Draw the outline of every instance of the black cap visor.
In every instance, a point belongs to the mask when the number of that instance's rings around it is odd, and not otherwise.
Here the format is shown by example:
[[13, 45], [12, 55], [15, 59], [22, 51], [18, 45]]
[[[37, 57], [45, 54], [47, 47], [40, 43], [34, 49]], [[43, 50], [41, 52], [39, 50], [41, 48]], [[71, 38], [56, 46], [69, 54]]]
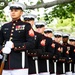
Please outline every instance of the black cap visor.
[[39, 28], [41, 28], [45, 26], [43, 25], [37, 25], [34, 27]]
[[74, 39], [69, 39], [69, 41], [75, 41]]
[[63, 38], [69, 38], [69, 36], [63, 36]]
[[29, 21], [34, 20], [34, 18], [24, 18], [25, 21]]
[[14, 9], [18, 10], [22, 10], [22, 8], [20, 7], [12, 6], [11, 5], [10, 10]]
[[44, 33], [52, 33], [52, 31], [44, 31]]

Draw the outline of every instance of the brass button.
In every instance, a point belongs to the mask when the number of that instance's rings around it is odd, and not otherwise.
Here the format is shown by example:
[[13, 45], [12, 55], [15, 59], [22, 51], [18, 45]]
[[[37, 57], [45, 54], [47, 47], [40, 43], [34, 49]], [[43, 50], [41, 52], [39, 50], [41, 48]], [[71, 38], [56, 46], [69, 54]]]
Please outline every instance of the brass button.
[[4, 45], [3, 44], [3, 46], [4, 46]]
[[22, 46], [23, 48], [25, 47], [23, 46]]
[[33, 54], [36, 55], [36, 53]]
[[34, 54], [32, 53], [31, 53], [32, 55]]
[[48, 55], [47, 54], [47, 56], [48, 56]]
[[44, 56], [46, 56], [45, 54]]
[[20, 46], [19, 48], [21, 48]]
[[14, 29], [17, 31], [19, 29]]
[[19, 32], [20, 34], [20, 31]]
[[7, 33], [5, 32], [4, 32], [5, 34]]
[[11, 32], [14, 32], [14, 30], [11, 30]]
[[17, 24], [13, 23], [14, 26]]
[[14, 48], [17, 49], [17, 47]]
[[11, 32], [11, 37], [13, 35]]
[[14, 29], [14, 26], [12, 26], [12, 29]]

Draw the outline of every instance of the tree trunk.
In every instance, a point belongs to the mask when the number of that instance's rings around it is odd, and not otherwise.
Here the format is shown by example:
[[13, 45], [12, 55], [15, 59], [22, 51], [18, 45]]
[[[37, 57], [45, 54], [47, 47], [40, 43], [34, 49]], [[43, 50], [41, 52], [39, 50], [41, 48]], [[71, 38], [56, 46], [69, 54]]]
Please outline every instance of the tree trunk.
[[38, 5], [37, 4], [35, 5], [30, 6], [26, 6], [27, 9], [31, 9], [40, 8], [44, 7], [45, 8], [51, 7], [58, 4], [69, 3], [75, 1], [73, 0], [55, 0], [55, 1], [44, 3], [42, 3]]

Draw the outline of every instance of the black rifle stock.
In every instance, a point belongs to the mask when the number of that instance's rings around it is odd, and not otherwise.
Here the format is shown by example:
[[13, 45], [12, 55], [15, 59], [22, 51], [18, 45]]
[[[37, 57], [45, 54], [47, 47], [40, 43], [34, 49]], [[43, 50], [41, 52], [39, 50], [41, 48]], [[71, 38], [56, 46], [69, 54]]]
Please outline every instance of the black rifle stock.
[[4, 55], [3, 59], [1, 63], [0, 70], [0, 75], [2, 75], [2, 72], [4, 68], [5, 63], [7, 56], [7, 54], [2, 54]]

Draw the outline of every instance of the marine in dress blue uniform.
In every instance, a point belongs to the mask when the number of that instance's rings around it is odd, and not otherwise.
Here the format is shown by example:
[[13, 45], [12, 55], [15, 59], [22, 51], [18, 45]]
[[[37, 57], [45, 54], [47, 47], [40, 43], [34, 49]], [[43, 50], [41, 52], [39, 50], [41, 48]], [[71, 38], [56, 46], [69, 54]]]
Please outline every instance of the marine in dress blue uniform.
[[72, 49], [72, 46], [68, 43], [69, 37], [70, 35], [67, 33], [63, 33], [63, 36], [62, 41], [63, 39], [63, 44], [67, 49], [68, 55], [68, 59], [65, 64], [65, 68], [66, 72], [67, 75], [72, 75], [72, 68], [70, 72], [70, 64], [72, 59], [71, 58], [70, 53]]
[[[2, 61], [3, 56], [1, 52], [0, 54], [0, 66]], [[0, 28], [0, 35], [1, 33], [1, 26]]]
[[[60, 43], [62, 37], [62, 33], [60, 32], [54, 32], [54, 38], [55, 48], [54, 57], [53, 58], [57, 61], [56, 64], [57, 62], [56, 67], [57, 65], [56, 70], [56, 74], [61, 74], [62, 70], [62, 66], [61, 68], [62, 65], [61, 64], [63, 63], [59, 62], [60, 57], [61, 59], [61, 54], [62, 50], [60, 49], [62, 49], [62, 45]], [[58, 68], [61, 67], [60, 69]]]
[[[11, 48], [11, 52], [9, 53], [6, 61], [5, 64], [4, 68], [3, 73], [2, 75], [12, 75], [10, 74], [15, 75], [28, 75], [28, 58], [26, 54], [26, 50], [33, 49], [34, 47], [35, 42], [34, 39], [34, 32], [30, 24], [28, 23], [26, 23], [20, 20], [22, 19], [20, 19], [21, 13], [16, 19], [12, 18], [12, 21], [3, 25], [1, 28], [0, 41], [0, 50], [3, 50], [1, 49], [6, 47], [2, 45], [6, 45], [7, 41], [9, 42], [10, 41], [15, 45], [13, 46], [15, 47]], [[16, 9], [16, 12], [19, 11], [23, 12], [25, 6], [22, 4], [18, 2], [10, 2], [9, 5], [10, 11], [13, 12], [12, 16], [16, 15], [14, 13]], [[22, 59], [22, 52], [23, 52], [25, 53]], [[4, 51], [5, 50], [1, 51], [4, 52]], [[23, 59], [25, 60], [22, 60]]]
[[[54, 51], [53, 51], [51, 46], [53, 41], [51, 40], [53, 39], [46, 36], [45, 37], [45, 43], [44, 48], [45, 46], [45, 51], [41, 53], [41, 54], [38, 60], [39, 70], [39, 74], [41, 75], [45, 74], [43, 75], [49, 75], [50, 74], [49, 67], [49, 65], [47, 68], [47, 60], [52, 59], [52, 58]], [[35, 24], [36, 30], [36, 31], [42, 34], [44, 34], [44, 29], [46, 24], [43, 22], [38, 22]]]
[[70, 36], [69, 39], [69, 43], [71, 46], [70, 56], [72, 59], [72, 74], [75, 75], [75, 37], [74, 36]]
[[55, 31], [51, 28], [45, 28], [44, 33], [44, 35], [50, 38], [53, 38], [53, 31]]
[[[35, 42], [35, 48], [32, 50], [28, 50], [27, 52], [28, 56], [29, 70], [29, 75], [36, 75], [36, 70], [35, 66], [36, 68], [35, 61], [35, 57], [39, 58], [38, 57], [40, 53], [43, 53], [41, 52], [45, 49], [44, 48], [41, 44], [41, 42], [44, 38], [44, 35], [41, 34], [35, 31], [34, 30], [35, 38], [34, 36]], [[32, 27], [33, 27], [36, 16], [37, 15], [31, 14], [25, 14], [24, 16], [23, 14], [24, 21], [30, 23]], [[41, 37], [41, 38], [40, 39], [40, 37]], [[33, 58], [34, 58], [34, 59], [33, 60]], [[37, 60], [38, 62], [38, 59]]]
[[52, 41], [52, 45], [51, 43], [50, 45], [51, 41], [48, 41], [53, 38], [53, 32], [54, 30], [50, 28], [46, 28], [44, 31], [44, 35], [49, 38], [46, 39], [46, 48], [45, 48], [48, 53], [49, 51], [50, 55], [49, 64], [49, 68], [50, 74], [54, 74], [54, 68], [53, 57], [55, 49], [55, 44], [53, 39]]

